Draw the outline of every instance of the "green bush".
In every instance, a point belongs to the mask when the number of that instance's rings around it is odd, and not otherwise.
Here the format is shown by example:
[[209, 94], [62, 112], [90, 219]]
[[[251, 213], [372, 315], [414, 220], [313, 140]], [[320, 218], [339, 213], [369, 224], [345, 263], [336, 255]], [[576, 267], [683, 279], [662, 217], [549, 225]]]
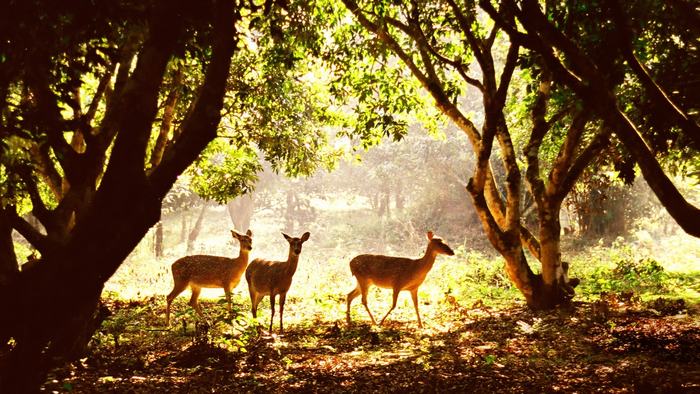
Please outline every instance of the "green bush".
[[634, 291], [638, 293], [646, 291], [663, 292], [666, 288], [665, 282], [668, 278], [668, 275], [660, 263], [652, 258], [647, 258], [635, 260], [626, 258], [618, 260], [613, 268], [605, 266], [599, 266], [595, 268], [590, 276], [586, 281], [587, 285], [589, 291], [597, 293], [604, 292], [611, 292]]

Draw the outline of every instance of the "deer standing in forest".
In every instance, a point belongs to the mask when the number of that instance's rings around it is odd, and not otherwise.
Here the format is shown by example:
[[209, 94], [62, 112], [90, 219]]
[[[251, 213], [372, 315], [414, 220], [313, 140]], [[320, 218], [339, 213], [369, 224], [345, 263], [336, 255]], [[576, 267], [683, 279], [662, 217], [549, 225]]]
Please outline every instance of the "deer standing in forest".
[[239, 241], [240, 245], [239, 257], [234, 258], [206, 255], [195, 255], [183, 257], [172, 264], [172, 271], [174, 282], [174, 288], [167, 297], [166, 320], [166, 327], [169, 323], [171, 302], [189, 286], [192, 292], [189, 303], [201, 318], [204, 316], [198, 303], [198, 298], [202, 288], [223, 288], [225, 292], [229, 314], [232, 308], [230, 291], [238, 285], [246, 268], [252, 246], [252, 233], [250, 229], [244, 235], [231, 230], [232, 236]]
[[280, 331], [283, 332], [283, 315], [286, 296], [291, 284], [293, 276], [297, 268], [299, 256], [301, 252], [303, 243], [308, 240], [310, 236], [310, 232], [305, 232], [300, 238], [292, 237], [282, 232], [290, 247], [287, 261], [272, 261], [261, 259], [257, 259], [253, 260], [246, 270], [245, 276], [247, 281], [251, 300], [251, 311], [254, 318], [257, 317], [257, 306], [265, 295], [270, 295], [271, 313], [269, 331], [272, 332], [273, 321], [275, 310], [275, 296], [279, 294], [280, 324]]
[[373, 284], [379, 287], [393, 289], [393, 299], [392, 306], [379, 323], [380, 326], [396, 306], [399, 293], [403, 290], [410, 291], [418, 322], [419, 327], [422, 327], [418, 303], [418, 288], [422, 284], [433, 265], [438, 254], [444, 254], [450, 256], [454, 255], [453, 250], [439, 238], [435, 237], [431, 231], [427, 233], [428, 243], [425, 255], [418, 259], [366, 254], [357, 256], [350, 261], [350, 268], [357, 281], [357, 285], [347, 296], [347, 309], [346, 316], [347, 322], [351, 323], [350, 310], [351, 304], [354, 298], [361, 294], [362, 302], [370, 317], [373, 324], [377, 324], [367, 304], [367, 295], [369, 287]]

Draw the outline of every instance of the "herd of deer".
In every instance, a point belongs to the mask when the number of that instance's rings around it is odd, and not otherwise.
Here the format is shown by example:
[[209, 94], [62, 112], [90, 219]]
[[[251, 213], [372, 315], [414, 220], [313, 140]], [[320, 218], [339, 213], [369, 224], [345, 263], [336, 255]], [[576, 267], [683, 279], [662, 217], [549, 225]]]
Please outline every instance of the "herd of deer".
[[[272, 261], [261, 259], [255, 259], [248, 265], [249, 254], [252, 249], [252, 233], [249, 229], [244, 235], [232, 230], [232, 236], [240, 242], [240, 252], [238, 257], [232, 258], [204, 255], [187, 256], [179, 259], [172, 265], [174, 288], [167, 297], [166, 324], [169, 326], [171, 302], [189, 286], [192, 293], [189, 303], [202, 318], [204, 316], [197, 301], [202, 288], [224, 288], [229, 312], [231, 311], [231, 290], [237, 286], [244, 272], [248, 285], [251, 302], [251, 310], [253, 317], [257, 317], [257, 308], [263, 296], [270, 295], [271, 313], [269, 330], [272, 331], [275, 308], [275, 297], [279, 294], [280, 331], [283, 331], [283, 316], [286, 297], [296, 270], [303, 243], [309, 239], [311, 233], [307, 232], [300, 237], [292, 237], [282, 233], [289, 244], [289, 253], [287, 261]], [[362, 303], [368, 313], [373, 324], [377, 324], [367, 304], [367, 295], [369, 287], [373, 284], [379, 287], [393, 290], [393, 305], [379, 323], [381, 325], [396, 305], [399, 292], [406, 290], [410, 291], [419, 326], [422, 327], [418, 304], [418, 289], [431, 269], [438, 254], [454, 255], [453, 250], [439, 238], [429, 231], [427, 235], [428, 243], [424, 256], [418, 259], [366, 254], [356, 256], [350, 262], [350, 269], [358, 284], [347, 296], [346, 320], [350, 323], [350, 309], [353, 299], [361, 295]]]

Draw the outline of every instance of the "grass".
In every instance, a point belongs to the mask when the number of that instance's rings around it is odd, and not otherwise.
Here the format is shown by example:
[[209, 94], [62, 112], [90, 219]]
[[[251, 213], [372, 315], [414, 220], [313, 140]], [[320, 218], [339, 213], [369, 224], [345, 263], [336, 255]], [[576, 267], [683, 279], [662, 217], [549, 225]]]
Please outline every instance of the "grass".
[[[245, 280], [233, 291], [234, 314], [228, 315], [222, 289], [205, 290], [200, 299], [208, 324], [204, 324], [187, 304], [188, 292], [175, 299], [171, 327], [164, 327], [165, 296], [173, 286], [168, 266], [185, 252], [176, 240], [177, 217], [166, 218], [166, 257], [153, 260], [148, 237], [107, 284], [104, 297], [113, 313], [93, 339], [89, 356], [80, 363], [55, 371], [47, 390], [82, 392], [128, 391], [141, 392], [183, 391], [192, 392], [348, 392], [425, 390], [446, 392], [485, 391], [503, 392], [640, 391], [652, 386], [658, 392], [679, 392], [700, 388], [700, 347], [700, 321], [697, 313], [700, 302], [700, 241], [683, 235], [649, 236], [638, 232], [625, 239], [582, 244], [565, 239], [563, 254], [571, 264], [570, 276], [582, 278], [573, 308], [549, 313], [530, 312], [504, 272], [502, 259], [489, 251], [472, 249], [469, 241], [441, 234], [457, 253], [454, 257], [440, 256], [419, 292], [421, 314], [425, 329], [418, 329], [410, 296], [405, 291], [383, 327], [371, 326], [358, 298], [352, 306], [353, 325], [345, 322], [345, 296], [355, 285], [347, 264], [356, 253], [381, 253], [419, 257], [426, 244], [420, 233], [401, 243], [384, 244], [375, 234], [392, 223], [373, 223], [374, 233], [365, 237], [360, 230], [367, 216], [339, 214], [298, 230], [311, 232], [311, 239], [304, 246], [285, 309], [285, 335], [278, 335], [278, 312], [272, 335], [266, 332], [270, 317], [268, 297], [260, 304], [258, 321], [251, 318]], [[205, 221], [201, 241], [193, 253], [235, 256], [238, 250], [228, 234], [228, 219], [222, 209], [213, 209]], [[253, 257], [286, 258], [287, 245], [279, 232], [279, 225], [269, 213], [255, 219]], [[381, 318], [391, 304], [391, 291], [372, 287], [368, 303], [376, 318]]]
[[350, 325], [324, 318], [299, 319], [288, 327], [284, 335], [259, 333], [243, 309], [236, 309], [234, 323], [229, 322], [222, 303], [215, 301], [204, 302], [210, 326], [203, 328], [180, 300], [182, 311], [177, 324], [168, 329], [156, 325], [162, 310], [155, 298], [126, 302], [107, 296], [106, 301], [115, 314], [93, 339], [90, 353], [80, 361], [54, 371], [45, 389], [50, 391], [71, 392], [383, 392], [407, 391], [469, 392], [475, 389], [491, 392], [688, 392], [700, 387], [700, 325], [695, 317], [659, 309], [658, 315], [650, 313], [638, 303], [611, 304], [612, 315], [603, 319], [595, 313], [594, 304], [579, 304], [574, 308], [553, 313], [534, 313], [522, 305], [465, 307], [458, 304], [433, 305], [442, 312], [419, 331], [412, 320], [392, 319], [383, 327], [371, 326], [362, 320]]
[[[593, 301], [603, 293], [634, 291], [643, 301], [657, 297], [683, 298], [691, 304], [700, 303], [700, 240], [681, 234], [659, 237], [641, 229], [627, 239], [617, 238], [611, 242], [599, 241], [582, 247], [564, 238], [563, 257], [571, 262], [570, 276], [582, 279], [575, 300]], [[353, 256], [363, 253], [380, 253], [419, 258], [427, 242], [419, 233], [402, 243], [382, 243], [373, 232], [365, 237], [357, 229], [372, 218], [342, 211], [331, 213], [298, 232], [311, 231], [311, 238], [304, 246], [288, 297], [286, 319], [289, 324], [301, 324], [306, 320], [345, 321], [345, 295], [356, 285], [347, 264]], [[508, 307], [523, 300], [504, 272], [504, 261], [489, 250], [481, 251], [472, 249], [466, 240], [461, 243], [448, 235], [442, 235], [457, 253], [454, 257], [439, 256], [433, 269], [420, 289], [421, 313], [425, 321], [442, 321], [441, 310], [455, 302], [462, 306], [483, 305]], [[127, 300], [154, 296], [157, 303], [164, 305], [165, 295], [173, 288], [169, 264], [185, 254], [184, 247], [176, 241], [180, 218], [173, 216], [164, 220], [166, 251], [165, 258], [153, 259], [149, 235], [106, 285], [106, 289]], [[229, 235], [229, 219], [223, 208], [212, 208], [206, 218], [200, 239], [192, 253], [236, 256], [238, 244]], [[251, 225], [254, 235], [252, 258], [260, 257], [285, 260], [288, 246], [279, 232], [280, 225], [271, 212], [262, 212]], [[383, 316], [391, 301], [391, 291], [372, 287], [369, 297], [369, 304], [376, 318]], [[403, 292], [389, 320], [414, 321], [415, 316], [409, 295]], [[245, 279], [234, 291], [234, 300], [246, 310], [249, 304]], [[224, 292], [220, 289], [205, 289], [201, 298], [222, 301]], [[174, 305], [175, 318], [189, 308], [180, 304], [190, 296], [186, 290]], [[357, 298], [353, 306], [353, 319], [369, 319]], [[269, 305], [266, 297], [259, 309], [268, 317]], [[377, 219], [373, 226], [393, 226]]]

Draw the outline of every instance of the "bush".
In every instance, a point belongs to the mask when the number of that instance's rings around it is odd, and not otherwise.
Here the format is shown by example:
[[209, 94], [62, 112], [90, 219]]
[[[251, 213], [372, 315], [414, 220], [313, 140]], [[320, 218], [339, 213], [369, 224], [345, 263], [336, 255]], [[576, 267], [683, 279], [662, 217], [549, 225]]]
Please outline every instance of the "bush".
[[661, 264], [651, 257], [638, 260], [630, 259], [624, 259], [618, 260], [613, 269], [603, 266], [597, 267], [587, 281], [589, 289], [594, 292], [620, 292], [633, 291], [637, 292], [650, 291], [660, 292], [665, 290], [665, 281], [669, 278]]

